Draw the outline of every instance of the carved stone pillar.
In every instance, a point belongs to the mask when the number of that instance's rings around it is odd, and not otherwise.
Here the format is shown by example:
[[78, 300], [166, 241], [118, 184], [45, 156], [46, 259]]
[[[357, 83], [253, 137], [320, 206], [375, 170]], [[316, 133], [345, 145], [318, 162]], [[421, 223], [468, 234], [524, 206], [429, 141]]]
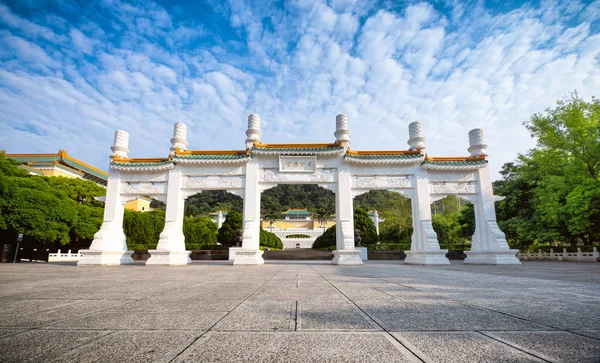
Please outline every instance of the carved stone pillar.
[[336, 196], [336, 249], [333, 253], [334, 257], [331, 263], [341, 265], [363, 265], [360, 255], [360, 251], [355, 250], [354, 239], [353, 199], [351, 190], [352, 178], [348, 170], [342, 170], [338, 169], [338, 182]]
[[121, 179], [119, 173], [111, 170], [108, 181], [105, 203], [103, 222], [99, 231], [94, 235], [94, 239], [89, 249], [79, 251], [84, 255], [76, 265], [111, 265], [130, 264], [134, 262], [131, 256], [133, 252], [127, 250], [126, 238], [122, 228], [124, 211], [124, 202], [121, 197]]
[[183, 177], [181, 171], [170, 170], [168, 180], [165, 225], [160, 237], [156, 250], [149, 250], [151, 257], [146, 261], [146, 265], [183, 265], [190, 264], [191, 260], [189, 256], [191, 251], [185, 251], [185, 238], [183, 233], [184, 205], [185, 201], [182, 191], [182, 183]]
[[233, 265], [260, 265], [264, 264], [263, 253], [259, 248], [260, 228], [260, 201], [261, 195], [259, 187], [259, 169], [257, 164], [250, 162], [246, 166], [245, 190], [243, 208], [243, 233], [242, 248], [235, 251], [233, 259]]
[[465, 252], [467, 256], [464, 262], [466, 264], [520, 264], [519, 259], [515, 256], [518, 250], [511, 250], [505, 238], [504, 234], [499, 228], [496, 220], [493, 190], [489, 166], [486, 167], [478, 170], [476, 174], [479, 183], [477, 200], [474, 204], [474, 208], [476, 225], [476, 229], [472, 239], [471, 251]]
[[405, 264], [414, 264], [443, 265], [450, 264], [449, 260], [445, 257], [447, 250], [441, 250], [437, 239], [437, 235], [433, 229], [431, 217], [431, 206], [429, 186], [429, 181], [427, 177], [427, 173], [417, 164], [415, 171], [414, 195], [411, 199], [413, 226], [413, 233], [411, 241], [411, 250], [406, 252], [407, 256], [405, 260]]

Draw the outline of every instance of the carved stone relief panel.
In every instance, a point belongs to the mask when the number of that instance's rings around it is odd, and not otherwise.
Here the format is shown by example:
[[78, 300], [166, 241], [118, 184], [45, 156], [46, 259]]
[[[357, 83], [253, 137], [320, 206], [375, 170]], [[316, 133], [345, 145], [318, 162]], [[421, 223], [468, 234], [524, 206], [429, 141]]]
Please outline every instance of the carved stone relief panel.
[[264, 183], [331, 183], [335, 182], [335, 173], [330, 169], [319, 169], [310, 174], [302, 173], [295, 173], [289, 172], [281, 173], [273, 169], [268, 169], [260, 171], [260, 181]]
[[190, 166], [186, 165], [181, 168], [183, 174], [190, 177], [195, 176], [220, 176], [239, 175], [243, 175], [243, 167], [225, 167], [221, 166], [217, 167], [201, 166], [203, 167], [194, 166]]
[[204, 177], [185, 177], [183, 183], [183, 188], [192, 189], [235, 189], [242, 188], [243, 184], [243, 178], [240, 176], [231, 177], [227, 176], [208, 176]]
[[476, 192], [476, 184], [473, 182], [430, 182], [430, 190], [431, 194], [472, 194]]
[[456, 172], [434, 172], [428, 171], [428, 179], [433, 182], [435, 181], [444, 182], [454, 181], [457, 182], [467, 182], [476, 180], [475, 174], [472, 172], [462, 172], [464, 173]]
[[124, 182], [122, 189], [122, 194], [134, 194], [143, 195], [166, 194], [166, 183], [144, 182], [140, 182], [132, 183]]
[[158, 173], [121, 173], [121, 180], [125, 182], [163, 182], [167, 180], [168, 173], [162, 172]]
[[353, 188], [370, 189], [384, 189], [407, 188], [411, 188], [412, 184], [411, 180], [405, 176], [354, 176], [352, 184]]

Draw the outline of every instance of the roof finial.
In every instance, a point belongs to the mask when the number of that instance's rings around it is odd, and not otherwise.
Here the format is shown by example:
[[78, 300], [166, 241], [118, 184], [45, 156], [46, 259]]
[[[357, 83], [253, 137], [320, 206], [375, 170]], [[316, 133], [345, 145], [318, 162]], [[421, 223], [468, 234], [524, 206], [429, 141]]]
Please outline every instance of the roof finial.
[[348, 126], [348, 117], [344, 114], [338, 114], [336, 117], [336, 130], [334, 134], [336, 138], [336, 142], [341, 143], [346, 150], [350, 143], [350, 136], [349, 138], [350, 132]]
[[171, 147], [170, 149], [172, 153], [178, 148], [182, 150], [185, 150], [188, 144], [187, 137], [187, 127], [183, 122], [178, 122], [174, 124], [174, 128], [173, 137], [170, 141], [171, 141]]
[[423, 136], [422, 125], [418, 122], [413, 122], [409, 124], [409, 141], [408, 139], [409, 150], [426, 150], [425, 140], [426, 140]]
[[130, 151], [128, 147], [129, 139], [129, 135], [127, 131], [121, 130], [116, 130], [115, 133], [113, 146], [110, 148], [113, 152], [113, 156], [117, 156], [123, 158], [127, 158]]
[[469, 131], [469, 142], [470, 146], [467, 151], [471, 153], [471, 156], [475, 156], [486, 155], [487, 150], [487, 146], [484, 139], [483, 130], [479, 128]]
[[254, 144], [255, 140], [256, 141], [260, 142], [260, 138], [262, 134], [260, 130], [260, 116], [256, 114], [250, 114], [248, 117], [248, 128], [246, 132], [247, 137], [246, 142], [246, 148], [251, 148]]

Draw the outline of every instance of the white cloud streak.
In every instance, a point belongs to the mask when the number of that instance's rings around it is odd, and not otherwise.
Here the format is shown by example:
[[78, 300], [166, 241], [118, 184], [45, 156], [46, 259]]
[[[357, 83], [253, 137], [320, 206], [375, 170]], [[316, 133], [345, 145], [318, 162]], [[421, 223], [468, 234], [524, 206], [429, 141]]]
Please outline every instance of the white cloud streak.
[[267, 142], [297, 142], [332, 141], [336, 113], [349, 114], [353, 149], [405, 149], [408, 122], [422, 121], [431, 155], [466, 155], [468, 130], [483, 127], [488, 142], [492, 168], [497, 178], [500, 166], [535, 145], [521, 124], [532, 114], [553, 106], [555, 101], [576, 88], [584, 98], [593, 95], [600, 87], [598, 19], [599, 3], [544, 2], [538, 7], [528, 5], [500, 14], [480, 6], [448, 2], [446, 14], [427, 3], [415, 3], [399, 10], [386, 8], [366, 1], [338, 0], [327, 3], [301, 0], [286, 3], [284, 8], [250, 6], [234, 0], [224, 6], [215, 6], [241, 40], [225, 40], [202, 23], [182, 22], [151, 1], [133, 5], [111, 0], [71, 24], [59, 14], [37, 14], [26, 19], [8, 6], [0, 5], [0, 146], [11, 152], [53, 152], [64, 148], [74, 155], [106, 170], [114, 129], [130, 131], [132, 156], [162, 156], [168, 152], [173, 122], [182, 121], [188, 124], [191, 149], [243, 148], [246, 114], [259, 113], [263, 120], [263, 140]]

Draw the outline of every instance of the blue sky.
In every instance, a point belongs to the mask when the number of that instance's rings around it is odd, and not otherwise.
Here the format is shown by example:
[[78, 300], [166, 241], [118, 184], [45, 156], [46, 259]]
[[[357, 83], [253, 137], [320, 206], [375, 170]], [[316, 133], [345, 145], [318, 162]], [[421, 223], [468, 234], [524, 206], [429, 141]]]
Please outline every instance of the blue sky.
[[600, 1], [430, 1], [358, 1], [354, 0], [249, 2], [141, 1], [101, 0], [91, 1], [43, 0], [21, 0], [0, 2], [0, 148], [12, 152], [56, 152], [61, 148], [78, 158], [106, 170], [115, 128], [129, 131], [131, 157], [167, 156], [174, 122], [186, 122], [191, 149], [243, 149], [247, 114], [258, 113], [262, 120], [263, 142], [332, 142], [336, 115], [345, 112], [349, 117], [353, 149], [407, 149], [408, 123], [422, 121], [429, 154], [441, 156], [467, 155], [469, 129], [483, 127], [495, 178], [501, 165], [536, 145], [522, 125], [532, 114], [553, 106], [556, 100], [576, 89], [582, 97], [599, 96], [600, 82]]

